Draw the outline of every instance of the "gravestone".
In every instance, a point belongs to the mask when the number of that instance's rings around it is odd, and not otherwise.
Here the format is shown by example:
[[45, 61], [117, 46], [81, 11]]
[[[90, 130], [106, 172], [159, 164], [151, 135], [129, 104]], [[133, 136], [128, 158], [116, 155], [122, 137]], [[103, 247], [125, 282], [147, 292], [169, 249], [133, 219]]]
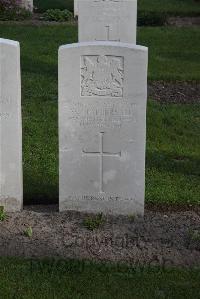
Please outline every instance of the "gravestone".
[[21, 210], [22, 206], [22, 136], [21, 113], [21, 89], [20, 66], [20, 50], [19, 43], [14, 41], [4, 39], [0, 39], [0, 206], [4, 206], [6, 211], [13, 212]]
[[137, 15], [137, 0], [78, 0], [79, 26], [79, 42], [96, 41], [112, 41], [128, 43], [132, 43], [136, 44], [136, 37]]
[[78, 0], [74, 0], [74, 17], [77, 17], [78, 15]]
[[33, 0], [22, 0], [22, 7], [23, 7], [32, 12], [33, 12]]
[[144, 209], [145, 161], [146, 108], [147, 90], [147, 68], [148, 52], [147, 48], [130, 44], [111, 42], [89, 42], [62, 46], [59, 50], [59, 143], [60, 165], [60, 211], [73, 210], [111, 214], [138, 214], [143, 215]]

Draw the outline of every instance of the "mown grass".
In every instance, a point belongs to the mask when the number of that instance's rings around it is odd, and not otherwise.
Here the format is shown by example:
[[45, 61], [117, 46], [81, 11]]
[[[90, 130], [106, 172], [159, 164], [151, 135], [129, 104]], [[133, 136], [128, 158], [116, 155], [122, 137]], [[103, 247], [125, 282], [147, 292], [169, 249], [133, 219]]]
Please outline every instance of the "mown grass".
[[200, 105], [178, 105], [168, 104], [162, 105], [155, 102], [149, 102], [147, 117], [147, 147], [146, 170], [146, 198], [147, 202], [158, 203], [174, 203], [179, 204], [186, 203], [190, 204], [195, 202], [200, 204], [200, 169], [199, 146], [200, 118]]
[[142, 12], [146, 12], [147, 14], [152, 12], [156, 13], [165, 14], [169, 16], [198, 16], [200, 13], [200, 8], [199, 1], [193, 0], [167, 0], [169, 1], [161, 0], [138, 0], [138, 5], [139, 15], [141, 11]]
[[[164, 14], [162, 13], [172, 16], [177, 16], [175, 15], [184, 16], [188, 16], [192, 15], [196, 16], [200, 14], [200, 6], [198, 1], [192, 0], [167, 0], [169, 1], [161, 0], [139, 0], [138, 3], [138, 14], [140, 17], [140, 13], [144, 13], [145, 12], [148, 16], [148, 14], [153, 12], [154, 14], [158, 13], [160, 14]], [[64, 9], [66, 8], [73, 12], [73, 0], [34, 0], [34, 6], [38, 8], [38, 11], [44, 11], [50, 8], [57, 8]]]
[[[75, 42], [77, 38], [77, 27], [71, 25], [43, 26], [1, 25], [0, 30], [1, 37], [19, 40], [21, 44], [21, 52], [23, 99], [23, 140], [24, 162], [24, 197], [25, 203], [36, 202], [56, 202], [58, 198], [58, 150], [57, 87], [57, 52], [59, 45]], [[198, 105], [183, 105], [159, 104], [151, 100], [148, 105], [147, 124], [147, 156], [146, 179], [146, 202], [165, 203], [200, 203], [200, 178], [199, 173], [200, 165], [199, 152], [200, 112]], [[149, 47], [149, 80], [200, 80], [200, 60], [198, 56], [200, 45], [200, 31], [196, 29], [150, 28], [141, 28], [138, 33], [138, 42]]]
[[118, 298], [129, 299], [145, 299], [153, 298], [157, 299], [166, 298], [174, 299], [193, 298], [200, 298], [200, 292], [199, 286], [200, 276], [200, 269], [170, 269], [155, 267], [149, 267], [143, 268], [114, 265], [106, 263], [100, 264], [88, 262], [52, 260], [25, 260], [10, 258], [0, 258], [0, 298], [9, 299], [13, 298], [28, 299], [36, 298], [39, 299], [64, 299], [69, 298], [78, 299], [91, 298], [100, 299]]
[[144, 45], [149, 48], [149, 72], [148, 76], [149, 80], [200, 80], [200, 59], [199, 55], [200, 49], [200, 29], [195, 29], [160, 27], [153, 28], [151, 27], [145, 27], [138, 29], [138, 33], [137, 44]]

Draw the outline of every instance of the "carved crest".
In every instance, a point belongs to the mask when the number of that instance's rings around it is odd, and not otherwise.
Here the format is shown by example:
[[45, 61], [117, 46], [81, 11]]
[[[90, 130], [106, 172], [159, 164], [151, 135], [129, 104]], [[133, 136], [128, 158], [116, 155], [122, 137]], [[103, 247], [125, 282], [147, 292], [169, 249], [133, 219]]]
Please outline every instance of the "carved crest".
[[83, 56], [81, 63], [81, 96], [101, 96], [122, 97], [123, 95], [124, 68], [123, 57], [107, 56]]

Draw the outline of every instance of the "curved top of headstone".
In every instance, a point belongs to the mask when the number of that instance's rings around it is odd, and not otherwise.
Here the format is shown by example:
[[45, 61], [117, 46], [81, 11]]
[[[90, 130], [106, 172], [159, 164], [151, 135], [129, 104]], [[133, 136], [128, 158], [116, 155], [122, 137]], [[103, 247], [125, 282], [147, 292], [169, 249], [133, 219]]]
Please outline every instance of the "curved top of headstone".
[[144, 46], [137, 45], [130, 43], [115, 42], [101, 41], [100, 42], [96, 41], [97, 42], [86, 42], [76, 43], [68, 44], [60, 46], [59, 50], [73, 48], [85, 47], [90, 46], [103, 46], [101, 47], [108, 46], [122, 48], [134, 49], [137, 50], [144, 51], [148, 51], [148, 48]]
[[0, 39], [0, 44], [6, 44], [14, 46], [19, 46], [19, 42], [17, 41], [7, 39], [1, 38]]

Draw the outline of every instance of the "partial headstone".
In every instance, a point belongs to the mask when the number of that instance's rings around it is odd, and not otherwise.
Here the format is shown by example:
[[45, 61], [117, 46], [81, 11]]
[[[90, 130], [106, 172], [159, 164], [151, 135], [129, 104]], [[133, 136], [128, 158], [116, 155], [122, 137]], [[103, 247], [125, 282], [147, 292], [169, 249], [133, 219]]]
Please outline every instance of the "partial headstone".
[[144, 47], [114, 42], [89, 42], [62, 46], [59, 50], [59, 135], [60, 173], [60, 211], [73, 210], [111, 214], [138, 214], [143, 215], [144, 209], [145, 169], [146, 110], [147, 90], [147, 71], [148, 49]]
[[137, 0], [78, 0], [79, 28], [79, 42], [96, 41], [111, 41], [128, 43], [132, 43], [136, 44], [136, 37], [137, 15]]
[[23, 7], [32, 12], [33, 12], [33, 0], [22, 0], [22, 7]]
[[78, 0], [74, 0], [74, 17], [77, 17], [78, 15]]
[[6, 211], [13, 212], [21, 210], [23, 202], [22, 197], [23, 197], [22, 178], [22, 135], [21, 112], [21, 86], [20, 63], [20, 50], [19, 43], [14, 41], [4, 39], [0, 39], [0, 206], [4, 206]]

